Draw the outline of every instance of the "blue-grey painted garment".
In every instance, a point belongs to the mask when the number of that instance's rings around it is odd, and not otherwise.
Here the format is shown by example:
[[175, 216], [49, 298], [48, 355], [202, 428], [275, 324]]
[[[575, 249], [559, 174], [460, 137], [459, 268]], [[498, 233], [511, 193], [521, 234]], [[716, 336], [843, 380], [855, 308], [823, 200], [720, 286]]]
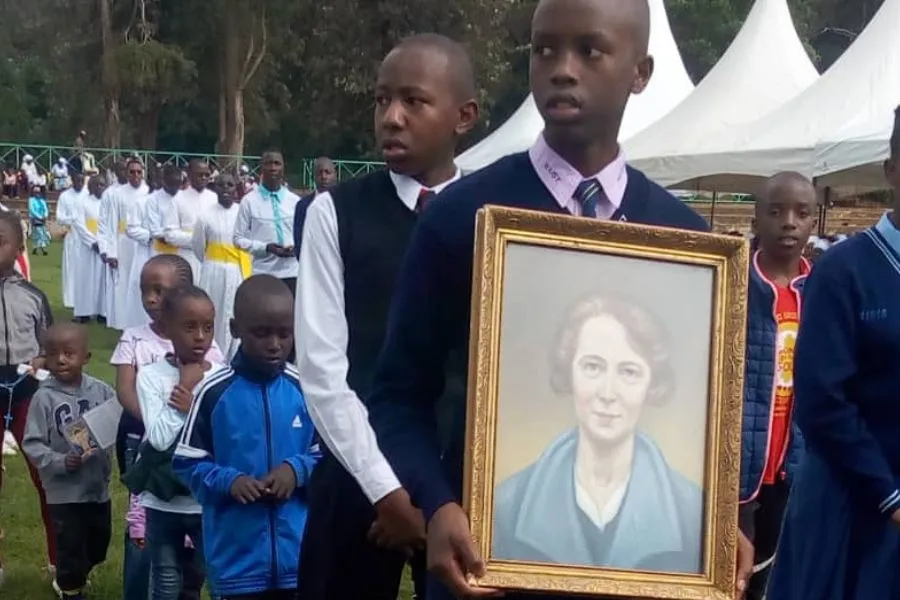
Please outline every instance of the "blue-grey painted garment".
[[637, 434], [631, 477], [618, 514], [603, 532], [586, 517], [576, 503], [574, 468], [578, 436], [577, 431], [570, 431], [555, 440], [533, 464], [500, 483], [495, 496], [493, 544], [492, 558], [583, 566], [597, 566], [645, 571], [700, 573], [702, 566], [703, 496], [699, 487], [669, 467], [657, 445], [644, 434]]

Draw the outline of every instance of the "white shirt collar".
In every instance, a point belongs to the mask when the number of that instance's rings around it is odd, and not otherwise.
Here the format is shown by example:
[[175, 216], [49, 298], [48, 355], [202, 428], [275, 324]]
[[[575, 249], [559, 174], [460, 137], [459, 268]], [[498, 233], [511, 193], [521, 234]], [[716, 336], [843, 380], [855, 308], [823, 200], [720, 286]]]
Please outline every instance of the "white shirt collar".
[[[411, 210], [415, 210], [419, 197], [420, 191], [424, 186], [411, 177], [390, 171], [390, 177], [395, 187], [398, 196], [404, 204]], [[427, 189], [437, 194], [451, 184], [460, 179], [462, 174], [458, 168], [452, 178], [440, 184]]]
[[601, 531], [605, 529], [607, 525], [615, 519], [622, 505], [630, 481], [630, 477], [619, 487], [615, 491], [610, 497], [604, 506], [599, 506], [583, 486], [578, 481], [577, 477], [573, 472], [573, 477], [575, 485], [576, 503], [579, 508], [597, 528]]

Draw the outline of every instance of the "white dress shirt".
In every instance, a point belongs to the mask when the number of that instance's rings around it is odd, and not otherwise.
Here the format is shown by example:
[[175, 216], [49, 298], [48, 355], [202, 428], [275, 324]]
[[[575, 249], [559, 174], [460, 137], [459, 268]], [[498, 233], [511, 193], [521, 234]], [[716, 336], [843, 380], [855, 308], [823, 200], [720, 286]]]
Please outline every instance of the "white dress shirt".
[[[349, 366], [347, 355], [349, 333], [345, 310], [343, 263], [340, 251], [337, 219], [332, 196], [326, 191], [316, 197], [309, 207], [304, 227], [299, 263], [295, 318], [295, 328], [300, 378], [310, 415], [324, 441], [341, 464], [357, 481], [372, 504], [402, 486], [379, 448], [375, 434], [369, 423], [367, 410], [347, 381]], [[415, 208], [422, 186], [411, 178], [391, 172], [390, 176], [400, 199], [412, 212]], [[462, 175], [458, 170], [453, 179], [429, 189], [438, 193]]]
[[[281, 279], [297, 278], [297, 261], [292, 254], [287, 257], [281, 258], [267, 252], [266, 247], [270, 244], [279, 244], [285, 247], [293, 247], [293, 228], [294, 216], [299, 197], [283, 186], [280, 193], [281, 199], [279, 208], [280, 216], [277, 220], [272, 200], [262, 194], [258, 188], [246, 194], [240, 203], [234, 234], [234, 245], [249, 252], [253, 258], [253, 274], [268, 274]], [[279, 226], [282, 234], [280, 241], [277, 234]]]

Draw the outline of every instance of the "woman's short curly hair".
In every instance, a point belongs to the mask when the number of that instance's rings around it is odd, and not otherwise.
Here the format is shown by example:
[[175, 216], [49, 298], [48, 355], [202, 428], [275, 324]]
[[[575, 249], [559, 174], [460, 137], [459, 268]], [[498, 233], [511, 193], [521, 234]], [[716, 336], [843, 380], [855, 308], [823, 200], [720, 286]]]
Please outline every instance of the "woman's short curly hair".
[[659, 319], [637, 301], [608, 293], [593, 292], [575, 302], [566, 310], [560, 323], [549, 356], [551, 389], [559, 395], [572, 395], [572, 367], [582, 329], [588, 320], [602, 316], [611, 316], [624, 327], [629, 344], [650, 366], [651, 380], [646, 402], [658, 406], [666, 403], [674, 393], [676, 381], [671, 359], [670, 337], [668, 331]]

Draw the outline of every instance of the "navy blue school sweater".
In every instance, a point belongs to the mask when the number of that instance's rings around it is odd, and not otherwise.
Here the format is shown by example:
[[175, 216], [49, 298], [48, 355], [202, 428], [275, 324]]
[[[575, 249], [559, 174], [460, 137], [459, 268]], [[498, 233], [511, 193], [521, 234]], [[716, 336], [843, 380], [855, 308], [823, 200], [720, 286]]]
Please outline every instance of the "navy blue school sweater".
[[900, 432], [900, 307], [900, 232], [884, 217], [876, 226], [829, 249], [813, 268], [804, 289], [804, 301], [795, 353], [794, 373], [795, 417], [804, 437], [805, 453], [793, 483], [778, 548], [778, 558], [773, 566], [766, 595], [769, 600], [897, 600], [900, 596], [900, 578], [896, 575], [900, 557], [897, 528], [890, 516], [900, 508]]
[[[525, 152], [506, 158], [455, 183], [443, 192], [419, 219], [395, 288], [383, 349], [377, 365], [371, 393], [367, 400], [371, 425], [376, 431], [381, 449], [412, 498], [429, 519], [445, 503], [461, 501], [465, 421], [465, 394], [452, 409], [451, 438], [443, 449], [437, 432], [436, 409], [448, 372], [467, 380], [471, 288], [476, 210], [490, 204], [559, 213], [566, 213], [542, 183]], [[629, 222], [701, 231], [709, 230], [705, 220], [661, 187], [649, 181], [642, 173], [629, 167], [626, 192], [620, 208], [612, 219], [623, 217]]]

